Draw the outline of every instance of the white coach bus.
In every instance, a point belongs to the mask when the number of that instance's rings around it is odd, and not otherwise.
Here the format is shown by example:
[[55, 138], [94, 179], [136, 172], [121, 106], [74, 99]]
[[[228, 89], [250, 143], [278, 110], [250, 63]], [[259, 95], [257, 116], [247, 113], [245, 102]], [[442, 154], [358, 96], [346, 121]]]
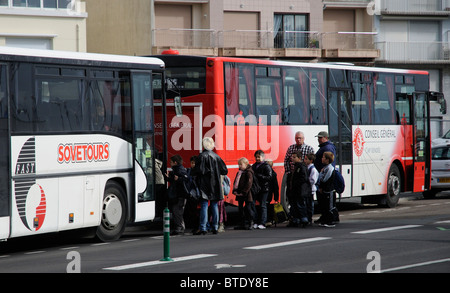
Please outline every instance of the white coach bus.
[[[97, 237], [104, 242], [118, 239], [124, 231], [126, 224], [150, 220], [155, 217], [154, 170], [154, 129], [153, 94], [160, 95], [164, 72], [164, 62], [155, 58], [34, 50], [0, 47], [0, 240], [17, 237], [91, 227], [95, 229]], [[153, 89], [153, 85], [158, 85], [159, 90]]]

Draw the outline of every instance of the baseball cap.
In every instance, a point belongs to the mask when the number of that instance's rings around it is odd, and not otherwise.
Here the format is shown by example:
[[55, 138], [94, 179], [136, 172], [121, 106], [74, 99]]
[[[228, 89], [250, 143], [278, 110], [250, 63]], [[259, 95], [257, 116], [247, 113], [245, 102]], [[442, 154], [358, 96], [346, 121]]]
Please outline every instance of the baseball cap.
[[318, 133], [319, 134], [315, 136], [317, 137], [324, 137], [328, 138], [329, 136], [328, 132], [324, 131], [322, 131]]

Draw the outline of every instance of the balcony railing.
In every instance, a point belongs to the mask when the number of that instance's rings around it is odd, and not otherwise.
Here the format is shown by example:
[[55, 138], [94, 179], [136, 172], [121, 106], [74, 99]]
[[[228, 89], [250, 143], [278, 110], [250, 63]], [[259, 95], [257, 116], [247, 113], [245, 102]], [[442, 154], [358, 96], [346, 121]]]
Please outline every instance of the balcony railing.
[[450, 4], [450, 0], [386, 0], [380, 0], [380, 12], [383, 14], [449, 14]]
[[359, 50], [374, 49], [374, 36], [378, 33], [374, 32], [328, 32], [321, 35], [322, 39], [322, 47], [325, 49], [330, 49], [353, 50]]
[[380, 51], [380, 61], [390, 62], [411, 63], [429, 63], [450, 62], [450, 43], [446, 42], [379, 42], [375, 45]]
[[155, 29], [153, 32], [153, 47], [160, 47], [199, 48], [235, 48], [258, 49], [266, 49], [279, 48], [288, 49], [292, 48], [299, 49], [303, 48], [310, 49], [375, 49], [374, 44], [374, 36], [376, 33], [345, 32], [325, 33], [320, 33], [312, 31], [286, 31], [278, 32], [262, 30], [241, 30], [219, 31], [207, 29]]

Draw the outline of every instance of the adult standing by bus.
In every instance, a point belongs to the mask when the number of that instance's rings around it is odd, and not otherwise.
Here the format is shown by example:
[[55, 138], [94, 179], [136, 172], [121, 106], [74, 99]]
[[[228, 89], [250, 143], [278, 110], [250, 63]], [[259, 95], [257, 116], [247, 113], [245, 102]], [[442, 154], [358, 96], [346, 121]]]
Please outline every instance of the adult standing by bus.
[[[331, 151], [336, 158], [336, 148], [334, 144], [330, 141], [329, 140], [329, 136], [328, 132], [324, 131], [320, 131], [316, 136], [318, 139], [319, 146], [319, 150], [317, 151], [316, 156], [314, 163], [315, 167], [320, 172], [324, 166], [322, 162], [323, 153], [327, 151]], [[335, 161], [332, 162], [333, 167], [335, 167]]]
[[303, 132], [299, 131], [295, 133], [295, 141], [296, 143], [290, 146], [287, 150], [284, 161], [285, 172], [286, 174], [290, 174], [292, 172], [294, 168], [294, 164], [291, 159], [292, 155], [297, 154], [300, 150], [301, 154], [302, 161], [305, 155], [310, 153], [314, 153], [314, 149], [310, 146], [306, 144], [305, 143], [305, 137]]
[[208, 211], [208, 202], [210, 205], [212, 216], [212, 221], [211, 226], [214, 234], [216, 234], [218, 230], [219, 215], [218, 212], [218, 203], [223, 197], [220, 175], [227, 175], [228, 171], [224, 162], [217, 154], [212, 151], [216, 145], [211, 137], [205, 137], [202, 142], [203, 150], [198, 156], [195, 163], [195, 166], [192, 170], [192, 176], [196, 176], [197, 184], [201, 193], [200, 206], [201, 204], [200, 215], [200, 223], [197, 235], [203, 235], [207, 233]]

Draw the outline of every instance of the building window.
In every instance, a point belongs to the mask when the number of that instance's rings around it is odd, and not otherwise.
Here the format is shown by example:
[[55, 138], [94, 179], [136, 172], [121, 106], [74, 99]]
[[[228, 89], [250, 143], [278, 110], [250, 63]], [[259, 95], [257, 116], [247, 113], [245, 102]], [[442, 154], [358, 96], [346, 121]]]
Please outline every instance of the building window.
[[40, 6], [40, 0], [13, 0], [13, 6], [16, 7], [28, 7], [39, 8]]
[[309, 43], [308, 20], [308, 15], [304, 14], [274, 14], [274, 42], [275, 48], [307, 48]]
[[0, 7], [4, 7], [25, 8], [36, 8], [57, 9], [68, 9], [68, 7], [72, 0], [0, 0]]

